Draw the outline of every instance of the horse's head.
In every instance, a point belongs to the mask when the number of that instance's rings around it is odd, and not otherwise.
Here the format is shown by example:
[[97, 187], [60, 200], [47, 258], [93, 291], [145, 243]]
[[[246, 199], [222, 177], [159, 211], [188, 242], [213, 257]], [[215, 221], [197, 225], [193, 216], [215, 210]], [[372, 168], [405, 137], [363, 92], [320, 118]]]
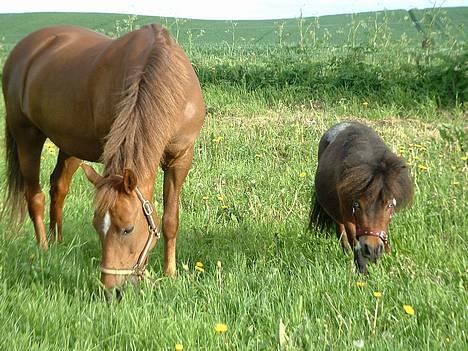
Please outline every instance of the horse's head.
[[101, 274], [101, 280], [105, 288], [117, 288], [127, 281], [136, 282], [142, 277], [146, 266], [149, 251], [154, 247], [156, 241], [159, 237], [159, 232], [152, 216], [153, 209], [150, 203], [144, 197], [138, 188], [135, 174], [130, 169], [125, 169], [123, 175], [114, 175], [102, 177], [90, 165], [82, 165], [88, 179], [96, 188], [96, 206], [93, 224], [100, 238], [102, 247]]
[[376, 262], [381, 256], [385, 250], [388, 253], [390, 249], [388, 234], [388, 227], [396, 207], [396, 198], [377, 199], [371, 202], [366, 196], [362, 196], [352, 201], [351, 209], [353, 222], [355, 229], [355, 239], [354, 246], [355, 260], [361, 273], [367, 273], [367, 262]]
[[347, 168], [342, 174], [342, 179], [338, 186], [342, 216], [346, 223], [346, 230], [349, 242], [354, 246], [354, 257], [360, 273], [367, 273], [367, 265], [369, 261], [376, 262], [382, 255], [384, 251], [390, 252], [388, 229], [391, 219], [396, 210], [410, 204], [413, 194], [413, 187], [409, 172], [403, 159], [390, 152], [386, 151], [378, 162], [361, 163], [354, 167]]

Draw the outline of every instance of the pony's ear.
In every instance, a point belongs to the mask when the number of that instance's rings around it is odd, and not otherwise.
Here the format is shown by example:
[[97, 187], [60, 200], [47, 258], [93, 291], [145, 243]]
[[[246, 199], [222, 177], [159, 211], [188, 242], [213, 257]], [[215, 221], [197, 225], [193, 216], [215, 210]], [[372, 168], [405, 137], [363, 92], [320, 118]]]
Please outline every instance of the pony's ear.
[[124, 191], [128, 194], [131, 194], [135, 189], [137, 185], [137, 180], [136, 176], [133, 171], [129, 169], [125, 169], [124, 171], [123, 178], [123, 187]]
[[96, 172], [90, 165], [83, 163], [82, 162], [81, 167], [84, 171], [87, 178], [94, 186], [96, 186], [98, 182], [102, 180], [103, 177]]

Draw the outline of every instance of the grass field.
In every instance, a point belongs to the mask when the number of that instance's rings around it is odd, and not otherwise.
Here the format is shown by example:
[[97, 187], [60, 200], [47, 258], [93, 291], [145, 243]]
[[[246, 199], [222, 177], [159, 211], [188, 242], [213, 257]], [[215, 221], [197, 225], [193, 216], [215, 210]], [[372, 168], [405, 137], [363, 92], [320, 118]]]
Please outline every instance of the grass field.
[[[108, 305], [100, 295], [98, 267], [100, 256], [99, 241], [91, 224], [93, 190], [78, 170], [65, 206], [64, 243], [42, 253], [36, 246], [31, 222], [27, 222], [20, 233], [8, 231], [8, 219], [3, 219], [0, 240], [0, 350], [173, 350], [180, 342], [185, 350], [331, 350], [436, 349], [465, 350], [468, 344], [467, 245], [467, 191], [466, 56], [465, 29], [456, 24], [445, 34], [435, 31], [433, 46], [421, 49], [419, 33], [408, 32], [408, 42], [395, 35], [386, 43], [372, 31], [353, 44], [350, 38], [332, 45], [307, 41], [300, 45], [300, 31], [295, 31], [296, 38], [280, 44], [279, 33], [272, 34], [270, 41], [253, 45], [238, 43], [233, 50], [229, 39], [210, 40], [210, 22], [180, 21], [187, 28], [205, 29], [204, 36], [183, 42], [200, 76], [208, 110], [206, 122], [196, 146], [194, 165], [184, 186], [178, 246], [178, 275], [176, 279], [162, 277], [162, 244], [152, 253], [149, 270], [152, 277], [138, 289], [126, 291], [122, 302]], [[391, 226], [392, 253], [370, 268], [370, 276], [364, 277], [355, 274], [351, 257], [344, 256], [334, 235], [306, 231], [319, 137], [332, 123], [348, 119], [359, 120], [374, 127], [396, 153], [403, 155], [410, 165], [416, 190], [413, 208], [397, 215]], [[56, 22], [55, 15], [0, 16], [0, 32], [4, 37], [3, 58], [13, 43], [32, 28]], [[60, 15], [63, 20], [116, 33], [115, 15]], [[43, 149], [42, 184], [48, 193], [47, 181], [54, 165], [57, 150], [52, 146]], [[439, 20], [466, 23], [466, 7]], [[346, 31], [349, 16], [323, 18], [323, 22], [334, 20]], [[161, 177], [158, 177], [154, 200], [161, 211]], [[278, 26], [272, 21], [269, 27], [261, 22], [244, 23], [270, 31]], [[214, 331], [218, 322], [227, 325], [226, 333]], [[195, 271], [196, 262], [203, 262], [204, 272]], [[405, 312], [403, 305], [411, 305], [415, 314]], [[377, 33], [393, 33], [389, 28]], [[0, 116], [5, 111], [1, 101]], [[1, 179], [6, 179], [1, 165]]]

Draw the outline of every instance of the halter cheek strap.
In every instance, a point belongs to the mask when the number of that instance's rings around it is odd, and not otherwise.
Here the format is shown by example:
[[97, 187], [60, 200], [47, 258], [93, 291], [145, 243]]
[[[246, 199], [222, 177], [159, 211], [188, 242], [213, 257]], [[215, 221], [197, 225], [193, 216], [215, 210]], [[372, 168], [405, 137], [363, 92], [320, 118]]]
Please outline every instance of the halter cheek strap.
[[144, 247], [141, 252], [136, 263], [132, 269], [114, 269], [105, 267], [100, 265], [99, 269], [102, 273], [114, 275], [131, 275], [136, 276], [141, 279], [144, 275], [146, 268], [148, 255], [152, 244], [153, 240], [160, 240], [160, 232], [157, 227], [152, 216], [153, 208], [150, 202], [144, 198], [140, 190], [136, 186], [135, 191], [137, 196], [141, 203], [143, 212], [145, 216], [148, 223], [148, 237]]

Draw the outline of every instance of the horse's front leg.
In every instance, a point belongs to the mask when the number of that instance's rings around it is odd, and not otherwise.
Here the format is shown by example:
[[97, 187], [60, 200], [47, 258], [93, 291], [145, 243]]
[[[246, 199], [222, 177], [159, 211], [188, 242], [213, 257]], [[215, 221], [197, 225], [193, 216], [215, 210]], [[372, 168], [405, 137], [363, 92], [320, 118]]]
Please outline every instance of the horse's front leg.
[[339, 240], [340, 240], [343, 252], [346, 254], [350, 251], [351, 248], [348, 240], [348, 236], [346, 232], [344, 224], [340, 223], [337, 223], [336, 226], [336, 233]]
[[164, 273], [168, 276], [174, 276], [176, 273], [176, 239], [179, 222], [179, 202], [182, 185], [188, 173], [191, 163], [191, 156], [189, 162], [175, 163], [164, 168], [164, 191], [163, 195], [164, 199], [164, 210], [162, 222], [163, 232], [165, 241], [164, 260]]

